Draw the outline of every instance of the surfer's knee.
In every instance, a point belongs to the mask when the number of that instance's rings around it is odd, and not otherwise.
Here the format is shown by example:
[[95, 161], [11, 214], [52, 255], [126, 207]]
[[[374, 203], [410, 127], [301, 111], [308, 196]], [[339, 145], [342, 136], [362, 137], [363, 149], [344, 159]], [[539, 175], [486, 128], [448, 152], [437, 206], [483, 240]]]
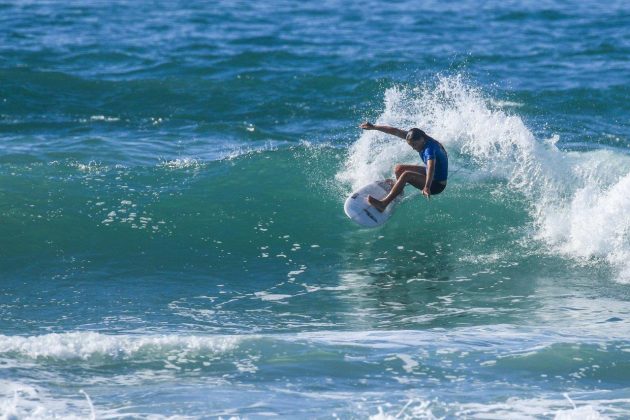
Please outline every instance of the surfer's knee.
[[400, 177], [407, 181], [412, 178], [418, 175], [416, 172], [409, 170], [405, 170], [401, 173]]
[[394, 173], [397, 179], [401, 177], [405, 171], [404, 165], [398, 164], [394, 166]]

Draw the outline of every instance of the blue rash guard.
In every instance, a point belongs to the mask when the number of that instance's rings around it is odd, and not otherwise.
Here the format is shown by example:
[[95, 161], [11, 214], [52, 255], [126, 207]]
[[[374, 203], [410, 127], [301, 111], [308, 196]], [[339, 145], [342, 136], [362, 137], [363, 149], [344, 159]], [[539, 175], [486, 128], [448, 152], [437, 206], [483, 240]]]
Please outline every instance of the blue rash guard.
[[425, 165], [427, 165], [427, 161], [430, 160], [435, 159], [435, 168], [433, 181], [446, 181], [448, 177], [448, 157], [442, 146], [433, 138], [430, 138], [426, 140], [425, 146], [419, 154]]

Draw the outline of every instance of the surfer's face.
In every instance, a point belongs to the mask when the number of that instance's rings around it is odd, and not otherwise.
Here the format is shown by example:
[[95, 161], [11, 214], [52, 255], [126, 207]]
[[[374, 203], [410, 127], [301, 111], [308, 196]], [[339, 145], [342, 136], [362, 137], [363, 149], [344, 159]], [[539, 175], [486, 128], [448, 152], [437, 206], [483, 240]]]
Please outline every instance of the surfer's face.
[[421, 151], [424, 146], [425, 140], [423, 139], [419, 139], [421, 140], [408, 140], [407, 142], [411, 148], [412, 146], [412, 148], [417, 151]]

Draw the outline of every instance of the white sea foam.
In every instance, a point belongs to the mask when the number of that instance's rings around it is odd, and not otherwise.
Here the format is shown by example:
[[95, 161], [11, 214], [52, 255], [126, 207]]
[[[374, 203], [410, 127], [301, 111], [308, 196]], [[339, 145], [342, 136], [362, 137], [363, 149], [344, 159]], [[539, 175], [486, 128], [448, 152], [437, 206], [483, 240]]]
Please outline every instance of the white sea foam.
[[432, 402], [428, 401], [418, 400], [411, 399], [396, 414], [386, 412], [380, 405], [378, 408], [378, 413], [369, 417], [370, 420], [384, 420], [407, 419], [415, 419], [436, 420], [444, 418], [442, 417], [436, 417], [433, 413], [431, 409]]
[[160, 162], [160, 166], [170, 169], [179, 169], [198, 168], [202, 166], [202, 163], [198, 159], [189, 157], [183, 157], [185, 158], [180, 158], [169, 160], [164, 160]]
[[573, 407], [573, 409], [567, 410], [561, 410], [556, 413], [554, 419], [557, 420], [591, 420], [608, 419], [609, 417], [602, 415], [590, 405], [578, 407], [574, 402], [568, 395], [569, 394], [564, 394], [565, 397], [570, 403]]
[[[34, 420], [58, 418], [69, 419], [92, 419], [96, 418], [96, 411], [88, 395], [82, 391], [83, 396], [79, 395], [74, 399], [61, 399], [50, 396], [47, 391], [37, 386], [13, 381], [2, 380], [0, 383], [0, 420]], [[85, 399], [85, 405], [78, 402], [79, 397]]]
[[78, 162], [74, 162], [70, 163], [70, 166], [75, 168], [82, 172], [93, 173], [99, 173], [103, 171], [107, 171], [109, 169], [107, 166], [95, 161], [91, 161], [86, 164]]
[[571, 326], [562, 326], [561, 333], [555, 328], [515, 328], [509, 325], [493, 325], [455, 328], [448, 330], [438, 328], [426, 330], [364, 331], [326, 331], [298, 333], [290, 339], [295, 340], [323, 344], [329, 346], [352, 346], [357, 348], [384, 349], [402, 354], [401, 350], [412, 348], [434, 351], [441, 354], [465, 351], [480, 351], [489, 356], [495, 355], [508, 356], [520, 356], [534, 353], [557, 344], [599, 344], [626, 340], [628, 333], [628, 327], [625, 322], [597, 324], [597, 328], [589, 328], [576, 322]]
[[[467, 85], [461, 77], [443, 77], [434, 85], [425, 85], [414, 89], [395, 87], [385, 90], [384, 109], [376, 123], [408, 128], [418, 126], [445, 144], [449, 152], [451, 167], [462, 167], [471, 171], [462, 182], [487, 178], [503, 180], [508, 190], [516, 193], [530, 202], [528, 209], [537, 238], [545, 243], [553, 253], [560, 253], [583, 262], [606, 261], [616, 267], [621, 281], [630, 281], [630, 158], [627, 154], [608, 149], [583, 152], [564, 152], [557, 148], [558, 136], [554, 135], [547, 139], [537, 139], [519, 116], [497, 108], [479, 89]], [[420, 161], [417, 155], [403, 140], [374, 131], [364, 131], [360, 137], [350, 148], [345, 165], [337, 175], [337, 179], [355, 189], [369, 182], [391, 176], [392, 167], [397, 163]]]
[[35, 359], [40, 358], [48, 358], [60, 360], [82, 359], [87, 360], [94, 357], [129, 358], [150, 354], [165, 355], [170, 351], [223, 353], [234, 349], [243, 338], [236, 336], [193, 336], [171, 335], [110, 335], [93, 332], [71, 332], [67, 333], [55, 333], [28, 337], [0, 335], [0, 354], [16, 353], [23, 357]]
[[607, 410], [617, 412], [613, 405], [628, 403], [625, 399], [602, 401], [593, 401], [589, 404], [580, 403], [578, 408], [574, 403], [572, 409], [566, 408], [570, 403], [565, 400], [558, 398], [518, 398], [514, 397], [502, 402], [484, 404], [478, 403], [454, 404], [453, 409], [457, 407], [456, 412], [459, 416], [467, 418], [503, 418], [522, 419], [553, 418], [557, 420], [602, 420], [610, 418], [601, 412]]
[[92, 121], [96, 121], [115, 122], [120, 121], [120, 118], [116, 117], [112, 117], [103, 115], [94, 115], [90, 117], [91, 122]]
[[541, 219], [540, 237], [555, 245], [555, 248], [567, 255], [580, 257], [584, 260], [594, 257], [600, 257], [620, 268], [619, 279], [624, 282], [630, 282], [630, 173], [610, 184], [596, 180], [576, 190], [566, 203], [559, 205], [551, 212], [546, 213]]
[[[506, 400], [492, 403], [467, 403], [445, 402], [436, 399], [428, 400], [418, 397], [413, 397], [401, 408], [385, 408], [381, 406], [377, 407], [377, 413], [369, 417], [372, 420], [419, 419], [435, 420], [448, 418], [495, 419], [525, 419], [550, 418], [557, 420], [603, 420], [611, 418], [602, 412], [608, 412], [615, 416], [625, 414], [624, 409], [619, 409], [615, 406], [627, 404], [628, 399], [595, 400], [587, 402], [580, 402], [579, 406], [565, 395], [566, 399], [555, 398], [550, 396], [543, 398], [521, 398], [513, 397]], [[566, 408], [570, 404], [574, 408]]]

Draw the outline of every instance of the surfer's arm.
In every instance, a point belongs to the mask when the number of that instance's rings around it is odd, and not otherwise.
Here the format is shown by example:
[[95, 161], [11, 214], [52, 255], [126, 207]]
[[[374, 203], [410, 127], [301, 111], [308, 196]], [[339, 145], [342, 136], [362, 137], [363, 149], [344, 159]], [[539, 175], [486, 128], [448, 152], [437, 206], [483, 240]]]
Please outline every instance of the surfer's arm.
[[430, 190], [434, 175], [435, 169], [435, 159], [434, 159], [427, 160], [426, 176], [426, 180], [425, 185], [422, 192], [424, 196], [428, 198], [431, 194]]
[[375, 125], [369, 122], [362, 123], [359, 127], [365, 130], [375, 130], [379, 131], [402, 138], [402, 139], [406, 139], [407, 134], [407, 130], [402, 130], [397, 128], [385, 125]]

